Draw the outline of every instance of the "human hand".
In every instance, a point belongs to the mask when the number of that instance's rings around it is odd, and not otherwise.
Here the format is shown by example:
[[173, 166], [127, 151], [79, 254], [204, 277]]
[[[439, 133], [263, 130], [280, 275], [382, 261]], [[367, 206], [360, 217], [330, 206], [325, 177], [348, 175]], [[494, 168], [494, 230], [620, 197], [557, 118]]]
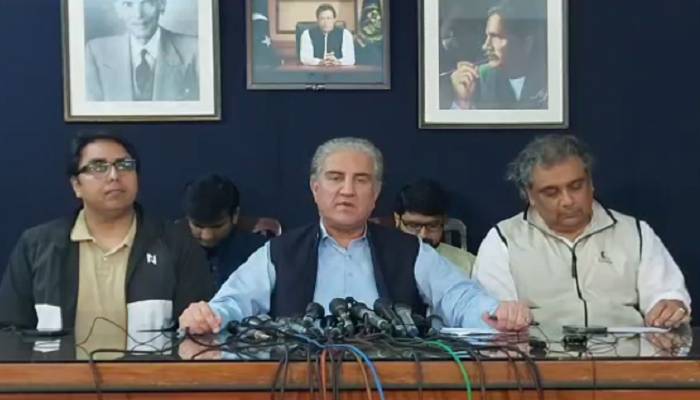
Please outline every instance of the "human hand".
[[483, 320], [491, 327], [499, 331], [518, 331], [526, 329], [533, 320], [533, 316], [528, 306], [521, 302], [509, 301], [502, 301], [492, 316], [486, 313], [482, 316]]
[[479, 78], [478, 68], [476, 65], [466, 61], [461, 61], [457, 63], [457, 67], [450, 76], [456, 103], [460, 108], [467, 109], [471, 108], [473, 98], [475, 93]]
[[649, 326], [675, 328], [682, 324], [690, 321], [690, 316], [683, 302], [676, 300], [663, 299], [658, 301], [646, 315], [645, 318], [645, 323]]
[[179, 318], [179, 326], [181, 330], [188, 328], [191, 333], [196, 334], [218, 333], [221, 329], [221, 325], [222, 321], [221, 317], [217, 315], [205, 301], [201, 301], [196, 303], [191, 303]]

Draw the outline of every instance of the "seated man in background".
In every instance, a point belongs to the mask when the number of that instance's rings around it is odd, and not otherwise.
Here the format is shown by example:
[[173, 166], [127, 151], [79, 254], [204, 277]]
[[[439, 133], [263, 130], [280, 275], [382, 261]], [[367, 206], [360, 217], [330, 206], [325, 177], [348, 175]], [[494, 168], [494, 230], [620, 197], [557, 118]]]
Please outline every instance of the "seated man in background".
[[101, 337], [101, 347], [124, 349], [127, 344], [127, 333], [136, 338], [142, 330], [169, 328], [189, 302], [211, 298], [213, 285], [203, 252], [190, 236], [172, 224], [150, 217], [135, 202], [138, 190], [139, 158], [133, 145], [124, 139], [107, 134], [77, 135], [72, 142], [68, 173], [75, 196], [82, 201], [82, 208], [75, 214], [28, 229], [21, 236], [10, 257], [0, 289], [0, 324], [44, 330], [74, 330], [76, 342], [82, 342], [94, 333], [95, 338]]
[[501, 330], [521, 330], [532, 321], [528, 308], [516, 302], [500, 302], [488, 295], [478, 283], [468, 280], [457, 268], [415, 237], [393, 229], [367, 223], [381, 190], [384, 160], [378, 149], [367, 140], [355, 138], [341, 138], [328, 141], [317, 149], [312, 160], [309, 184], [318, 209], [320, 220], [272, 239], [255, 253], [228, 279], [210, 302], [193, 303], [180, 317], [180, 328], [189, 328], [194, 333], [218, 332], [230, 322], [254, 315], [269, 313], [273, 317], [286, 317], [303, 314], [308, 303], [313, 301], [326, 306], [335, 298], [350, 297], [370, 305], [380, 298], [409, 305], [416, 313], [425, 314], [426, 304], [450, 326], [477, 327], [491, 327]]
[[528, 204], [526, 211], [499, 223], [489, 231], [479, 249], [472, 275], [501, 300], [518, 300], [528, 303], [539, 322], [555, 325], [649, 326], [676, 327], [690, 319], [690, 299], [681, 271], [659, 238], [647, 223], [636, 218], [605, 208], [593, 198], [594, 190], [591, 172], [592, 156], [575, 136], [550, 135], [537, 138], [528, 144], [509, 166], [508, 179], [514, 182]]
[[316, 11], [316, 17], [318, 26], [305, 30], [300, 37], [300, 60], [303, 65], [338, 66], [346, 66], [355, 64], [355, 59], [354, 40], [352, 34], [349, 30], [340, 27], [336, 27], [336, 19], [337, 17], [335, 9], [330, 4], [321, 4]]
[[444, 226], [448, 218], [447, 211], [449, 204], [449, 196], [435, 180], [423, 179], [403, 187], [397, 195], [394, 210], [394, 219], [396, 227], [407, 233], [417, 235], [426, 243], [436, 249], [438, 253], [456, 265], [465, 272], [468, 277], [470, 275], [475, 256], [466, 251], [442, 242]]
[[215, 174], [211, 174], [199, 178], [186, 186], [184, 198], [184, 210], [190, 232], [205, 250], [211, 271], [217, 282], [217, 288], [257, 249], [264, 244], [265, 238], [260, 235], [238, 229], [238, 225], [240, 197], [238, 189], [230, 179]]

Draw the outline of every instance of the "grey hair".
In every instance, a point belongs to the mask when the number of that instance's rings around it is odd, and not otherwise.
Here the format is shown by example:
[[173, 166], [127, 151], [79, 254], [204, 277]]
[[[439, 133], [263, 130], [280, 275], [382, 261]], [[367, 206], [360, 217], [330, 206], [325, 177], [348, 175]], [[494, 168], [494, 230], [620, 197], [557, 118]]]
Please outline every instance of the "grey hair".
[[383, 156], [379, 149], [367, 139], [352, 137], [343, 137], [329, 140], [319, 146], [316, 150], [312, 159], [310, 171], [310, 181], [317, 181], [326, 159], [331, 155], [337, 152], [348, 150], [357, 151], [366, 154], [372, 158], [374, 167], [374, 180], [381, 185], [383, 178]]
[[589, 178], [592, 178], [592, 169], [594, 161], [593, 157], [584, 143], [576, 137], [572, 135], [561, 135], [551, 134], [538, 137], [531, 141], [517, 156], [508, 166], [506, 176], [506, 180], [513, 182], [519, 190], [521, 196], [524, 200], [528, 200], [527, 191], [532, 186], [532, 174], [535, 167], [539, 166], [546, 167], [550, 167], [560, 163], [571, 157], [578, 157], [583, 163]]

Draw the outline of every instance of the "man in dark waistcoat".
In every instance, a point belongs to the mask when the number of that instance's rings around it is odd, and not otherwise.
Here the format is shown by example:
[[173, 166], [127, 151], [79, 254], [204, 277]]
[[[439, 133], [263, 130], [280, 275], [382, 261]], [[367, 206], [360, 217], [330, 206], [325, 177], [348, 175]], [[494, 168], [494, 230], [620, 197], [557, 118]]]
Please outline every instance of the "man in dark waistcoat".
[[335, 9], [330, 4], [321, 4], [316, 11], [317, 26], [306, 30], [302, 34], [300, 38], [299, 56], [302, 64], [307, 65], [334, 66], [347, 66], [355, 64], [355, 59], [354, 40], [351, 32], [348, 30], [336, 25], [337, 15]]
[[528, 307], [516, 302], [498, 302], [477, 283], [466, 278], [458, 268], [416, 237], [367, 222], [381, 190], [384, 161], [379, 150], [367, 140], [355, 138], [337, 138], [322, 144], [316, 151], [311, 163], [310, 186], [321, 220], [290, 231], [270, 241], [254, 253], [224, 284], [211, 301], [191, 304], [179, 319], [181, 328], [189, 327], [193, 333], [217, 332], [229, 322], [253, 315], [268, 313], [274, 317], [302, 315], [308, 303], [313, 301], [326, 306], [334, 298], [352, 297], [366, 304], [373, 304], [377, 298], [408, 304], [416, 313], [424, 313], [428, 306], [450, 326], [520, 330], [532, 322]]

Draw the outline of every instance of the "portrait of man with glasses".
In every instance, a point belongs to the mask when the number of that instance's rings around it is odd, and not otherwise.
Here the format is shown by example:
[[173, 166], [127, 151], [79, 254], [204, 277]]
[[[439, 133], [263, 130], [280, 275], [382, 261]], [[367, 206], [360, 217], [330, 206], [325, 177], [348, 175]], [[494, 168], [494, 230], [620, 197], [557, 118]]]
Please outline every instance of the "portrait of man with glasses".
[[172, 223], [150, 217], [136, 202], [139, 186], [140, 161], [134, 146], [123, 138], [105, 133], [77, 135], [72, 141], [67, 171], [72, 189], [81, 206], [75, 214], [28, 229], [21, 236], [10, 257], [0, 289], [0, 326], [42, 330], [64, 330], [74, 334], [76, 343], [87, 349], [97, 346], [118, 349], [132, 349], [137, 343], [131, 341], [144, 339], [144, 330], [169, 328], [176, 322], [176, 318], [192, 301], [207, 300], [213, 293], [213, 284], [203, 251], [191, 237]]
[[428, 179], [422, 179], [403, 187], [397, 195], [394, 210], [394, 218], [395, 226], [404, 232], [419, 236], [422, 240], [435, 248], [439, 254], [446, 258], [470, 276], [475, 256], [466, 251], [443, 242], [444, 226], [448, 219], [447, 212], [449, 205], [449, 196], [439, 183]]

